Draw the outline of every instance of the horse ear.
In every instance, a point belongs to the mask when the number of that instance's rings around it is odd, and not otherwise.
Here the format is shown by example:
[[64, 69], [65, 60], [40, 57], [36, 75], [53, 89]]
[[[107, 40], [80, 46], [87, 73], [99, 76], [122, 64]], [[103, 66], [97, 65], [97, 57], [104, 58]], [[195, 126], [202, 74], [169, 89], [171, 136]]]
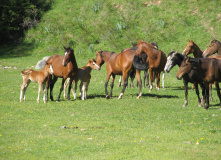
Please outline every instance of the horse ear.
[[64, 46], [63, 47], [66, 51], [66, 47]]
[[189, 38], [188, 41], [189, 42], [190, 42]]
[[98, 54], [99, 54], [99, 52], [95, 50], [95, 53]]
[[185, 62], [186, 63], [191, 59], [188, 57]]
[[213, 41], [216, 39], [213, 37], [212, 40]]
[[190, 41], [193, 42], [193, 40]]
[[138, 43], [140, 43], [140, 40], [138, 40]]

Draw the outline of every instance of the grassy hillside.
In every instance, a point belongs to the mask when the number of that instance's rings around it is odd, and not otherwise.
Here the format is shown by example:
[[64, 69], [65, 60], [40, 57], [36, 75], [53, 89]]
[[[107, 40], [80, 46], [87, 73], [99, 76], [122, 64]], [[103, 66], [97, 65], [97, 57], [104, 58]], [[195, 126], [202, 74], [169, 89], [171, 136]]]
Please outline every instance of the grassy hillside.
[[[127, 88], [122, 100], [117, 99], [122, 89], [117, 87], [118, 76], [116, 79], [112, 98], [108, 100], [105, 98], [104, 85], [106, 74], [105, 65], [98, 71], [92, 71], [92, 78], [89, 88], [87, 100], [81, 101], [78, 94], [78, 99], [74, 100], [72, 95], [69, 102], [61, 96], [61, 102], [57, 103], [49, 101], [46, 105], [40, 98], [40, 104], [36, 103], [38, 84], [31, 83], [26, 94], [27, 101], [20, 103], [19, 98], [22, 81], [20, 70], [27, 68], [33, 68], [39, 60], [48, 55], [59, 54], [64, 55], [63, 46], [70, 46], [74, 48], [78, 66], [83, 66], [91, 58], [95, 58], [95, 50], [106, 50], [119, 52], [124, 48], [130, 47], [132, 42], [142, 39], [146, 41], [156, 41], [160, 49], [168, 54], [171, 49], [182, 52], [187, 44], [187, 39], [192, 39], [203, 51], [209, 44], [213, 36], [221, 41], [220, 27], [221, 23], [221, 0], [186, 0], [180, 1], [174, 0], [166, 1], [122, 0], [118, 2], [111, 0], [92, 1], [88, 0], [82, 1], [67, 0], [63, 1], [54, 0], [51, 10], [44, 15], [37, 27], [32, 29], [27, 32], [23, 43], [17, 46], [0, 46], [0, 147], [0, 159], [111, 159], [221, 159], [221, 127], [220, 122], [221, 116], [219, 101], [214, 88], [213, 93], [214, 101], [208, 111], [198, 107], [197, 97], [194, 91], [189, 90], [189, 103], [187, 107], [182, 107], [184, 100], [183, 82], [176, 79], [177, 66], [165, 76], [165, 88], [158, 91], [154, 88], [150, 94], [148, 88], [143, 89], [143, 96], [137, 100], [138, 88]], [[54, 86], [54, 98], [58, 95], [61, 79]], [[6, 65], [10, 68], [3, 69]]]
[[[210, 0], [212, 1], [202, 0], [199, 1], [195, 0], [179, 1], [175, 0], [167, 1], [161, 1], [157, 0], [149, 1], [140, 0], [136, 1], [130, 1], [122, 0], [118, 2], [112, 0], [104, 1], [77, 1], [69, 0], [61, 1], [55, 0], [51, 10], [46, 13], [37, 27], [30, 30], [26, 33], [24, 44], [15, 48], [19, 49], [19, 51], [11, 49], [7, 50], [0, 50], [1, 54], [10, 55], [30, 55], [34, 52], [35, 56], [41, 57], [45, 55], [50, 55], [63, 52], [63, 46], [70, 46], [74, 48], [76, 53], [85, 57], [91, 56], [90, 54], [94, 53], [94, 49], [99, 50], [99, 49], [119, 52], [124, 48], [131, 46], [131, 43], [135, 43], [138, 39], [142, 39], [146, 41], [154, 41], [158, 43], [160, 49], [167, 53], [171, 50], [175, 50], [182, 52], [187, 43], [187, 39], [191, 39], [203, 50], [207, 47], [212, 38], [221, 39], [220, 27], [221, 21], [221, 15], [220, 10], [221, 2], [218, 0]], [[26, 45], [30, 46], [27, 50]], [[30, 49], [33, 52], [29, 53]]]

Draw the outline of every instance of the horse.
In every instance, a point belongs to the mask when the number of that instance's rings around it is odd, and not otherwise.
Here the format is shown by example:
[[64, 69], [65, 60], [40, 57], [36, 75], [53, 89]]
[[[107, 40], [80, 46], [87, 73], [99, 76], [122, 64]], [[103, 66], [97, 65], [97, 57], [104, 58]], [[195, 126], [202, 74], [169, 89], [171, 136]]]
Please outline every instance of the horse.
[[38, 95], [37, 99], [37, 103], [39, 103], [40, 96], [42, 84], [43, 86], [43, 93], [44, 91], [43, 99], [44, 103], [46, 103], [45, 92], [45, 85], [49, 74], [53, 74], [53, 68], [51, 64], [50, 63], [46, 63], [44, 68], [42, 70], [38, 71], [36, 71], [32, 69], [25, 70], [21, 71], [21, 72], [23, 79], [23, 83], [21, 87], [20, 100], [21, 103], [23, 98], [24, 102], [25, 100], [25, 94], [26, 90], [32, 80], [32, 82], [37, 82], [39, 85]]
[[[196, 93], [198, 97], [199, 107], [201, 107], [202, 106], [201, 101], [199, 94], [198, 83], [199, 83], [202, 89], [204, 89], [203, 83], [201, 81], [197, 82], [196, 84], [196, 80], [195, 78], [198, 73], [195, 71], [193, 70], [184, 76], [183, 77], [183, 81], [185, 93], [185, 101], [183, 105], [183, 107], [187, 106], [188, 102], [188, 84], [189, 82], [194, 84], [196, 87]], [[164, 69], [165, 72], [169, 73], [172, 68], [177, 65], [180, 67], [182, 62], [185, 58], [186, 56], [183, 55], [177, 52], [173, 51], [172, 51], [168, 54], [167, 61], [167, 62]]]
[[[114, 85], [115, 76], [118, 75], [122, 75], [123, 77], [123, 88], [118, 98], [119, 99], [121, 99], [123, 95], [125, 90], [128, 83], [128, 77], [131, 71], [134, 69], [133, 64], [133, 59], [136, 54], [136, 52], [132, 50], [127, 50], [117, 54], [119, 53], [105, 51], [101, 51], [99, 52], [95, 51], [96, 53], [96, 60], [97, 64], [101, 67], [105, 62], [107, 63], [106, 68], [107, 73], [105, 85], [105, 91], [106, 97], [108, 100], [111, 96], [112, 98], [112, 93]], [[140, 76], [140, 72], [137, 68], [136, 70], [136, 75], [139, 85], [139, 94], [137, 98], [139, 99], [141, 96], [142, 95], [141, 90], [141, 84], [142, 84]], [[110, 77], [111, 76], [112, 76], [111, 89], [110, 94], [108, 94], [107, 88]]]
[[203, 51], [201, 50], [200, 49], [197, 44], [193, 42], [193, 40], [190, 41], [188, 38], [188, 43], [182, 54], [187, 56], [188, 55], [192, 53], [193, 53], [194, 57], [197, 58], [203, 58]]
[[148, 62], [149, 66], [150, 80], [151, 80], [150, 91], [152, 91], [153, 86], [154, 72], [157, 76], [157, 88], [159, 91], [160, 85], [160, 73], [165, 70], [164, 69], [167, 59], [166, 55], [160, 50], [159, 50], [152, 45], [152, 44], [142, 41], [138, 41], [136, 54], [139, 56], [141, 56], [141, 52], [142, 54], [143, 52], [148, 56], [146, 62]]
[[[151, 87], [149, 85], [149, 76], [148, 69], [147, 69], [145, 70], [144, 71], [143, 84], [143, 88], [145, 88], [145, 81], [147, 78], [146, 85], [147, 87]], [[122, 50], [121, 52], [128, 50], [131, 50], [136, 51], [137, 49], [137, 44], [135, 43], [131, 44], [134, 46], [131, 48], [127, 48]], [[149, 42], [153, 45], [154, 45], [155, 48], [158, 49], [158, 46], [156, 42]], [[119, 80], [118, 87], [122, 86], [121, 85], [121, 76]], [[163, 81], [162, 86], [164, 89], [164, 72], [163, 75]], [[133, 79], [131, 78], [131, 87], [133, 87]], [[129, 77], [134, 77], [133, 78], [135, 77], [135, 73], [134, 71], [134, 76], [129, 75], [131, 76]], [[137, 82], [137, 86], [138, 88], [138, 84]]]
[[213, 54], [218, 53], [218, 55], [221, 55], [221, 41], [220, 43], [217, 39], [216, 41], [213, 37], [213, 41], [212, 39], [211, 43], [207, 49], [203, 52], [203, 56], [206, 57], [207, 57]]
[[[72, 83], [73, 80], [77, 80], [77, 76], [78, 68], [74, 53], [74, 50], [69, 47], [67, 48], [64, 47], [65, 50], [64, 55], [65, 56], [58, 55], [56, 54], [52, 56], [48, 59], [47, 58], [39, 61], [37, 64], [40, 64], [39, 68], [44, 67], [44, 62], [46, 59], [46, 63], [51, 63], [54, 70], [53, 76], [53, 80], [51, 75], [49, 76], [47, 86], [47, 100], [48, 98], [48, 90], [50, 86], [50, 98], [53, 102], [53, 95], [52, 93], [54, 85], [58, 78], [62, 78], [62, 83], [60, 88], [60, 92], [57, 99], [57, 102], [59, 102], [61, 93], [63, 89], [65, 80], [69, 77]], [[71, 84], [70, 82], [67, 99], [70, 100], [70, 96]]]
[[[87, 64], [83, 67], [79, 68], [78, 71], [77, 76], [79, 81], [80, 80], [81, 82], [79, 88], [80, 88], [81, 98], [83, 100], [87, 98], [87, 94], [88, 88], [90, 81], [91, 77], [91, 73], [90, 75], [92, 69], [98, 70], [99, 72], [100, 68], [96, 63], [96, 60], [94, 59], [90, 59]], [[66, 99], [66, 88], [69, 82], [70, 82], [70, 78], [68, 78], [64, 85], [64, 96]], [[74, 99], [76, 99], [76, 87], [74, 92], [73, 89], [73, 88], [71, 88], [74, 96]], [[76, 84], [77, 82], [78, 84], [78, 81], [75, 81]], [[71, 83], [74, 83], [74, 81], [73, 82]]]
[[186, 58], [182, 63], [177, 73], [177, 79], [180, 79], [185, 75], [189, 73], [193, 70], [197, 72], [196, 81], [198, 81], [198, 80], [204, 83], [205, 91], [206, 89], [205, 95], [206, 105], [204, 109], [208, 109], [209, 107], [209, 85], [210, 83], [214, 83], [216, 87], [218, 96], [220, 101], [220, 106], [221, 104], [221, 98], [219, 86], [219, 82], [221, 82], [221, 60], [219, 60], [212, 58]]

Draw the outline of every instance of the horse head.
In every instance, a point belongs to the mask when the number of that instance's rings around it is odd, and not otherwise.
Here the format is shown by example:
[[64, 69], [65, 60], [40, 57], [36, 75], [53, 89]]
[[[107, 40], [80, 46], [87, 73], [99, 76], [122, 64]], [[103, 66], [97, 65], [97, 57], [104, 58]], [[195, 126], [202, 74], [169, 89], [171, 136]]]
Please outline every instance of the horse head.
[[101, 67], [104, 63], [104, 61], [102, 57], [102, 52], [104, 51], [97, 52], [99, 51], [95, 51], [96, 53], [96, 64]]
[[220, 42], [217, 40], [215, 40], [214, 37], [210, 44], [208, 48], [203, 52], [203, 57], [207, 57], [213, 54], [218, 52], [218, 46], [220, 45], [221, 46]]
[[70, 62], [73, 57], [72, 57], [74, 54], [74, 50], [69, 47], [67, 48], [64, 47], [65, 50], [63, 62], [63, 64], [62, 62], [63, 66], [65, 66]]
[[186, 54], [186, 56], [189, 55], [189, 54], [194, 52], [195, 48], [195, 44], [192, 39], [191, 42], [188, 38], [188, 43], [182, 54], [185, 56]]
[[177, 75], [176, 76], [178, 80], [181, 80], [184, 75], [189, 73], [191, 71], [192, 67], [190, 61], [189, 63], [190, 58], [188, 57], [189, 58], [185, 58], [184, 62], [183, 60], [180, 67], [178, 71], [177, 70]]
[[167, 61], [167, 62], [164, 68], [165, 73], [166, 72], [168, 72], [179, 62], [175, 62], [180, 60], [177, 59], [178, 52], [172, 51], [168, 54]]
[[88, 62], [89, 65], [92, 69], [99, 70], [102, 68], [97, 64], [96, 65], [96, 60], [94, 59], [90, 59]]

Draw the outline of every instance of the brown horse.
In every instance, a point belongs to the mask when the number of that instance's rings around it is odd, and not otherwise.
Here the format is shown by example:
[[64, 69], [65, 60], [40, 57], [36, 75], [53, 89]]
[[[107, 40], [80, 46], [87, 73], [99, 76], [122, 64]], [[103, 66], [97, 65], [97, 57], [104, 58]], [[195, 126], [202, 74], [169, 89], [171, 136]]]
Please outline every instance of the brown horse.
[[221, 104], [221, 96], [220, 94], [219, 83], [217, 82], [221, 82], [221, 60], [219, 60], [212, 58], [186, 58], [182, 63], [177, 73], [177, 79], [181, 79], [184, 75], [188, 74], [189, 72], [193, 70], [197, 72], [198, 74], [195, 78], [199, 80], [195, 80], [198, 81], [202, 81], [206, 90], [205, 96], [206, 100], [206, 104], [205, 109], [208, 109], [209, 107], [209, 85], [210, 83], [214, 83], [216, 87], [218, 96], [220, 101], [220, 106]]
[[189, 41], [191, 40], [188, 40], [188, 43], [182, 54], [185, 56], [186, 54], [186, 56], [192, 53], [193, 53], [194, 57], [197, 58], [202, 58], [203, 56], [203, 51], [199, 50], [201, 49], [196, 45], [197, 44], [192, 41], [194, 40]]
[[[105, 85], [105, 89], [106, 97], [107, 99], [111, 97], [112, 97], [112, 92], [114, 85], [115, 75], [122, 75], [123, 77], [123, 88], [120, 95], [119, 95], [118, 99], [121, 99], [126, 88], [128, 82], [128, 78], [129, 74], [133, 69], [133, 59], [136, 54], [136, 52], [132, 50], [127, 50], [117, 54], [119, 53], [103, 51], [97, 52], [96, 50], [96, 61], [99, 66], [102, 66], [105, 62], [107, 63], [106, 67], [107, 75]], [[139, 94], [137, 98], [140, 98], [142, 94], [141, 91], [141, 84], [140, 71], [138, 70], [136, 70], [136, 74], [139, 85]], [[112, 77], [111, 88], [110, 95], [108, 95], [107, 87], [111, 75]]]
[[37, 102], [38, 104], [39, 102], [41, 90], [42, 83], [43, 85], [43, 90], [44, 94], [43, 97], [44, 103], [46, 103], [45, 92], [45, 85], [47, 81], [48, 76], [49, 74], [53, 74], [53, 68], [51, 64], [46, 63], [44, 68], [42, 70], [38, 71], [36, 71], [32, 69], [30, 69], [22, 71], [21, 72], [23, 79], [23, 83], [21, 87], [20, 100], [21, 103], [22, 101], [22, 97], [25, 102], [25, 94], [26, 90], [29, 85], [31, 81], [36, 82], [38, 82], [39, 86]]
[[[54, 72], [53, 76], [54, 75], [53, 79], [52, 79], [51, 75], [49, 79], [50, 83], [50, 98], [53, 102], [53, 95], [52, 93], [54, 85], [58, 78], [62, 78], [62, 82], [59, 95], [58, 94], [57, 103], [60, 99], [60, 97], [62, 90], [63, 92], [64, 83], [67, 78], [70, 78], [70, 81], [77, 80], [77, 76], [78, 68], [74, 53], [74, 50], [69, 47], [70, 48], [64, 48], [65, 50], [64, 56], [58, 55], [57, 54], [52, 56], [48, 59], [46, 63], [52, 64], [52, 65]], [[72, 84], [70, 82], [68, 92], [67, 99], [70, 100], [70, 92]], [[47, 91], [49, 87], [47, 85]]]
[[207, 57], [213, 54], [218, 53], [218, 55], [221, 55], [221, 41], [220, 43], [217, 39], [216, 41], [213, 37], [213, 41], [212, 39], [211, 43], [207, 49], [203, 52], [203, 56], [206, 57]]
[[[87, 94], [88, 88], [90, 81], [91, 77], [91, 73], [92, 69], [97, 70], [99, 71], [100, 69], [101, 68], [97, 65], [95, 60], [94, 59], [90, 59], [85, 66], [78, 69], [78, 75], [77, 73], [78, 78], [81, 82], [79, 88], [80, 88], [81, 98], [83, 100], [87, 98]], [[64, 85], [64, 97], [66, 97], [66, 88], [69, 82], [70, 82], [70, 78], [68, 78]], [[74, 92], [73, 88], [72, 87], [71, 89], [74, 96], [74, 99], [76, 99], [76, 87]], [[78, 81], [73, 81], [73, 83], [78, 83]], [[83, 91], [83, 95], [82, 93]]]
[[159, 50], [153, 45], [149, 43], [142, 41], [138, 41], [137, 48], [137, 52], [136, 52], [139, 57], [144, 51], [148, 57], [146, 61], [147, 62], [149, 63], [149, 70], [151, 83], [150, 87], [150, 91], [152, 91], [153, 86], [154, 74], [155, 73], [157, 77], [157, 88], [159, 91], [160, 85], [160, 74], [163, 70], [164, 72], [164, 68], [167, 61], [167, 58], [165, 54], [160, 50]]

